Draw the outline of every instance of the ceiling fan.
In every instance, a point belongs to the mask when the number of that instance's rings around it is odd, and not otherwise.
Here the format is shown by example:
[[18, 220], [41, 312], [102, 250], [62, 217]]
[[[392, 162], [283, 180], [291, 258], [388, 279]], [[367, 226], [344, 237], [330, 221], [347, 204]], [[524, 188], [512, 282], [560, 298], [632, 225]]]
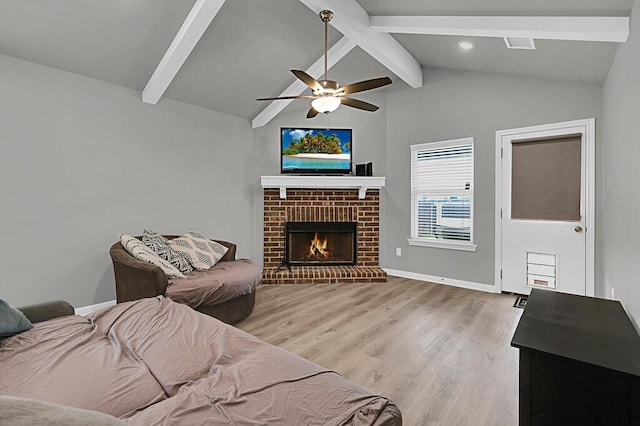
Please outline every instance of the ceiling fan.
[[311, 104], [311, 108], [308, 112], [306, 118], [312, 118], [321, 112], [326, 114], [334, 111], [342, 104], [354, 108], [372, 112], [376, 111], [380, 108], [370, 103], [347, 97], [346, 95], [365, 91], [385, 86], [393, 83], [389, 77], [384, 77], [366, 80], [340, 87], [339, 83], [328, 79], [327, 75], [328, 37], [328, 24], [333, 17], [333, 12], [326, 10], [322, 10], [319, 14], [320, 18], [325, 25], [324, 74], [324, 79], [320, 80], [316, 80], [304, 71], [300, 70], [290, 70], [294, 75], [311, 89], [313, 95], [307, 95], [265, 98], [259, 98], [258, 101], [265, 101], [295, 99], [312, 99]]

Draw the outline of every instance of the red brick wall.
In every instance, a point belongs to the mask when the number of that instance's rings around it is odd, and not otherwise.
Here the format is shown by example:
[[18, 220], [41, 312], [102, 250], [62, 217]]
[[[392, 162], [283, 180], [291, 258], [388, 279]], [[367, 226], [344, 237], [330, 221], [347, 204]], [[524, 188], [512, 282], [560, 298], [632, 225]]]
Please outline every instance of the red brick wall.
[[354, 221], [358, 223], [358, 267], [377, 267], [379, 263], [379, 190], [368, 190], [365, 199], [358, 199], [358, 189], [287, 189], [287, 199], [280, 199], [279, 189], [264, 189], [264, 269], [277, 268], [283, 258], [284, 250], [284, 224], [288, 221], [327, 221], [350, 222]]

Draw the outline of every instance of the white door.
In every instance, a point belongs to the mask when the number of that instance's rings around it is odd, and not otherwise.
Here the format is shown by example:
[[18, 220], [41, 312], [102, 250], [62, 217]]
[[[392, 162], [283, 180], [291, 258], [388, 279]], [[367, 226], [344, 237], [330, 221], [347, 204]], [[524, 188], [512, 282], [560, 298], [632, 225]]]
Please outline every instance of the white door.
[[583, 124], [575, 122], [498, 132], [497, 141], [500, 152], [501, 179], [500, 184], [500, 229], [501, 241], [497, 243], [501, 250], [499, 262], [502, 291], [528, 295], [533, 287], [581, 295], [593, 295], [592, 263], [588, 259], [588, 245], [592, 243], [593, 238], [587, 238], [587, 233], [593, 233], [592, 222], [589, 217], [592, 203], [587, 203], [589, 195], [590, 158], [593, 119]]

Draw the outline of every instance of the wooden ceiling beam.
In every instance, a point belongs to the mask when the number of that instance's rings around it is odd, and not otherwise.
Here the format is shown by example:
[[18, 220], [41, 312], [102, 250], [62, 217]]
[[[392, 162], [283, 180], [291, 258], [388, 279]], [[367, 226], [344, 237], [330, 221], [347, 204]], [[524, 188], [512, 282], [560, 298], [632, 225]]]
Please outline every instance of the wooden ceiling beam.
[[384, 34], [391, 33], [484, 37], [518, 37], [538, 39], [604, 42], [626, 42], [629, 34], [629, 17], [580, 17], [558, 16], [370, 16], [371, 28]]
[[152, 75], [142, 93], [142, 101], [151, 104], [155, 104], [159, 101], [194, 48], [215, 17], [226, 0], [197, 0], [186, 18], [177, 34]]
[[352, 40], [362, 49], [413, 88], [422, 87], [423, 77], [422, 66], [403, 46], [388, 33], [379, 32], [371, 28], [369, 14], [354, 0], [299, 0], [316, 13], [328, 8], [335, 14], [330, 24], [345, 36]]

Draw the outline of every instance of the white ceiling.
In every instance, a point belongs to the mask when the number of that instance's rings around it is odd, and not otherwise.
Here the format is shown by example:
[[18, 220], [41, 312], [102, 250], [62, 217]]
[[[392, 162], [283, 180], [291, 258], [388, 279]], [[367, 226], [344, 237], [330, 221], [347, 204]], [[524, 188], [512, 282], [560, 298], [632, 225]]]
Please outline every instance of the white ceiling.
[[[143, 89], [196, 0], [1, 0], [0, 5], [0, 53], [139, 90]], [[254, 101], [258, 97], [278, 96], [294, 79], [289, 69], [305, 69], [323, 55], [323, 26], [315, 13], [299, 0], [227, 0], [165, 93], [165, 97], [250, 119], [256, 116], [267, 104]], [[536, 40], [536, 51], [507, 50], [501, 38], [463, 37], [475, 42], [476, 48], [465, 53], [456, 46], [462, 37], [406, 34], [392, 34], [394, 38], [425, 67], [447, 68], [601, 84], [605, 79], [618, 43]], [[634, 0], [455, 0], [434, 0], [418, 2], [414, 0], [355, 0], [371, 15], [418, 16], [422, 15], [629, 16]], [[329, 71], [329, 77], [344, 84], [389, 74], [395, 84], [379, 91], [401, 90], [409, 87], [360, 48], [355, 48]], [[330, 46], [341, 37], [337, 30], [330, 28]]]
[[0, 0], [0, 53], [136, 89], [143, 89], [146, 83], [192, 7], [194, 0], [10, 0]]

